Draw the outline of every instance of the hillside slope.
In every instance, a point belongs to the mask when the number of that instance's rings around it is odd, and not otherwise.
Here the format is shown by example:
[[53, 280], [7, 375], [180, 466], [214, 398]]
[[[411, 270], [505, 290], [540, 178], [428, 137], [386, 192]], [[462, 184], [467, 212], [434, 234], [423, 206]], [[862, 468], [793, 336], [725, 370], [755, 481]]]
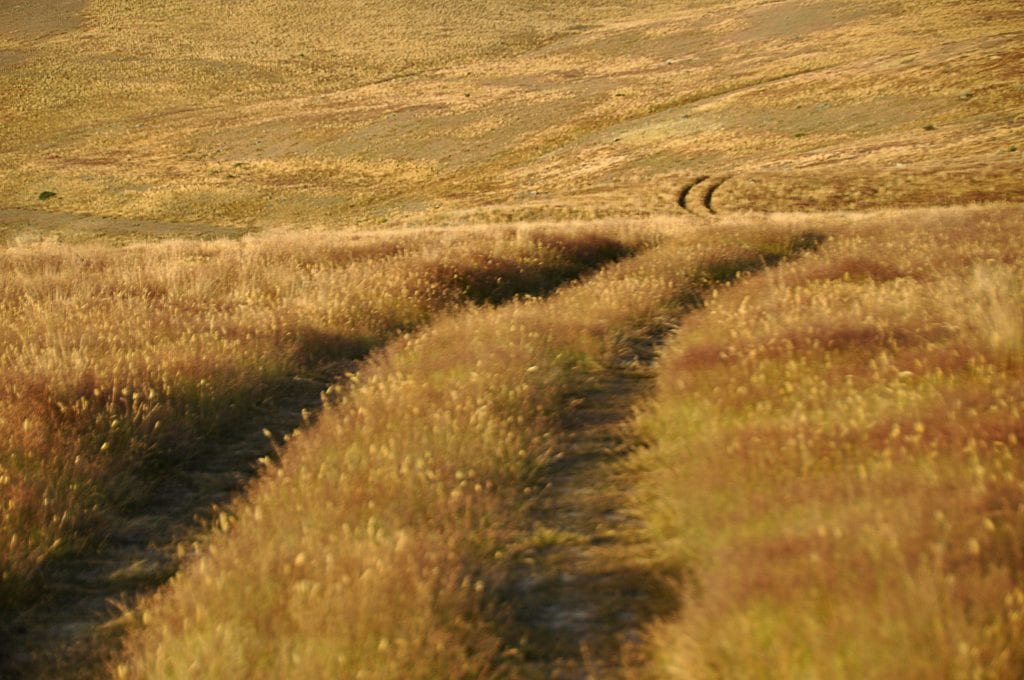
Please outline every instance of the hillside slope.
[[366, 0], [17, 0], [0, 5], [0, 546], [0, 675], [15, 677], [701, 677], [1020, 677], [1024, 592], [1021, 379], [1024, 327], [1019, 229], [1024, 217], [1024, 10], [1019, 0], [479, 0], [370, 2]]
[[[861, 0], [845, 3], [797, 0], [576, 3], [446, 3], [445, 9], [413, 3], [286, 3], [251, 0], [224, 5], [170, 0], [142, 5], [115, 0], [94, 0], [72, 22], [67, 5], [38, 5], [35, 12], [4, 9], [0, 113], [6, 122], [0, 153], [0, 206], [7, 229], [60, 226], [61, 221], [36, 210], [142, 220], [108, 223], [125, 231], [160, 231], [143, 220], [229, 227], [401, 223], [672, 212], [680, 189], [701, 177], [728, 178], [714, 198], [721, 210], [829, 209], [1022, 199], [1023, 11], [1015, 0], [977, 2]], [[97, 230], [107, 222], [78, 220], [78, 230]], [[57, 195], [41, 203], [43, 190]]]

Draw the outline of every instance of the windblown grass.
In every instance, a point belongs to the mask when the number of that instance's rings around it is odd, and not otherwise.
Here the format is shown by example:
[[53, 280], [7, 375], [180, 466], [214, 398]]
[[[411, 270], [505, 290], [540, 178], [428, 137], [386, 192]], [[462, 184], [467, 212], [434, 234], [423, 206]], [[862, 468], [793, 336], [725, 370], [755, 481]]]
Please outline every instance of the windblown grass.
[[1024, 244], [1020, 209], [958, 210], [883, 214], [859, 220], [827, 243], [817, 256], [782, 266], [769, 275], [734, 285], [686, 322], [660, 361], [659, 393], [640, 421], [651, 446], [637, 458], [644, 475], [640, 500], [653, 544], [660, 546], [664, 560], [690, 575], [682, 583], [682, 614], [653, 630], [656, 658], [651, 677], [810, 678], [1018, 678], [1024, 675], [1024, 418], [1024, 295]]
[[517, 301], [501, 308], [473, 310], [442, 320], [423, 333], [403, 339], [369, 362], [350, 393], [313, 426], [294, 437], [283, 454], [283, 467], [269, 474], [232, 510], [237, 520], [226, 530], [217, 532], [170, 585], [141, 607], [140, 621], [115, 672], [120, 677], [297, 677], [424, 678], [485, 677], [514, 673], [521, 653], [506, 637], [507, 613], [496, 593], [509, 591], [506, 581], [516, 552], [531, 541], [528, 511], [543, 466], [563, 444], [559, 421], [564, 402], [593, 366], [610, 359], [622, 344], [668, 322], [716, 282], [808, 245], [784, 229], [712, 232], [692, 229], [649, 252], [609, 268], [547, 300]]
[[242, 428], [259, 429], [254, 419], [294, 388], [296, 376], [327, 381], [382, 342], [467, 303], [499, 302], [517, 294], [540, 295], [585, 271], [643, 246], [640, 236], [608, 237], [582, 229], [570, 234], [511, 228], [501, 233], [358, 238], [326, 233], [281, 234], [229, 242], [181, 242], [123, 248], [46, 245], [8, 249], [0, 253], [0, 544], [0, 610], [8, 614], [33, 600], [39, 567], [49, 559], [94, 545], [113, 529], [125, 508], [144, 502], [166, 472], [183, 466], [191, 455], [216, 455], [209, 444]]

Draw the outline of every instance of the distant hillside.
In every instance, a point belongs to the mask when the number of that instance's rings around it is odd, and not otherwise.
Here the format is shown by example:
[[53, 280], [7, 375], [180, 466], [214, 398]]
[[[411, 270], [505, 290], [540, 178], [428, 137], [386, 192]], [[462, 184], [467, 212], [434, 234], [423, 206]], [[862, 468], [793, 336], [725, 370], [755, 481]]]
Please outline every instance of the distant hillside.
[[[93, 1], [73, 20], [73, 3], [4, 9], [0, 80], [5, 134], [0, 147], [0, 207], [231, 227], [291, 224], [342, 227], [359, 224], [671, 213], [682, 188], [702, 177], [726, 179], [713, 196], [720, 210], [833, 209], [1024, 199], [1022, 135], [1024, 13], [1016, 0], [807, 2], [803, 0], [580, 3], [275, 2], [255, 0], [224, 3]], [[27, 213], [5, 217], [9, 228], [53, 228], [53, 222]]]

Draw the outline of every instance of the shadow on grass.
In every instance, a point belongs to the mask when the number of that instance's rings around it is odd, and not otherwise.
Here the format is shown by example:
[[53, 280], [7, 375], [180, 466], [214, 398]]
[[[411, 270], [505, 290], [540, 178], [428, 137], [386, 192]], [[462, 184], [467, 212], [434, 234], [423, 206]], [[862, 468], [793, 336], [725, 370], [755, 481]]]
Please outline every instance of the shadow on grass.
[[558, 257], [546, 262], [531, 263], [509, 258], [462, 262], [443, 266], [438, 272], [439, 276], [449, 276], [458, 283], [464, 296], [476, 304], [500, 304], [518, 296], [544, 297], [568, 281], [579, 277], [595, 269], [633, 254], [637, 251], [616, 240], [596, 235], [571, 238], [552, 234], [533, 236], [539, 251], [553, 251]]
[[[281, 440], [320, 410], [325, 390], [345, 383], [346, 377], [371, 351], [399, 333], [414, 330], [406, 322], [371, 336], [329, 332], [310, 327], [297, 329], [283, 365], [286, 372], [265, 376], [257, 383], [220, 389], [216, 379], [211, 392], [183, 384], [160, 414], [163, 427], [135, 433], [146, 441], [126, 443], [121, 452], [141, 455], [137, 460], [113, 471], [106, 492], [97, 492], [98, 506], [80, 526], [77, 544], [44, 560], [29, 582], [10, 584], [11, 592], [0, 605], [0, 678], [96, 676], [105, 660], [116, 651], [128, 604], [161, 585], [177, 571], [182, 555], [177, 544], [195, 541], [205, 526], [218, 520], [219, 507], [228, 504], [258, 473], [265, 461], [276, 461]], [[538, 236], [537, 245], [547, 256], [523, 262], [494, 258], [433, 272], [434, 280], [469, 304], [499, 304], [520, 295], [540, 296], [633, 252], [620, 242], [598, 236], [572, 237]], [[82, 423], [63, 423], [69, 436], [92, 436], [85, 418]], [[121, 397], [113, 393], [108, 404], [118, 405]], [[430, 311], [423, 312], [423, 323], [429, 322]]]
[[[495, 588], [491, 609], [502, 614], [495, 619], [504, 641], [512, 677], [617, 677], [645, 662], [644, 629], [657, 618], [673, 615], [680, 606], [677, 586], [688, 577], [679, 566], [653, 562], [641, 525], [628, 510], [630, 479], [615, 466], [642, 445], [632, 428], [635, 404], [653, 391], [654, 377], [649, 369], [673, 324], [658, 323], [622, 339], [610, 365], [589, 370], [563, 398], [564, 407], [557, 416], [565, 453], [548, 462], [531, 484], [541, 490], [533, 502], [526, 546], [519, 548], [511, 570]], [[826, 240], [823, 234], [807, 232], [771, 246], [761, 246], [753, 254], [707, 262], [694, 277], [688, 293], [676, 299], [675, 310], [681, 316], [702, 306], [704, 292], [817, 248]]]
[[773, 267], [788, 259], [806, 252], [816, 250], [827, 240], [827, 236], [818, 232], [808, 231], [797, 235], [773, 247], [761, 249], [759, 253], [727, 260], [718, 260], [707, 263], [697, 276], [697, 280], [704, 288], [734, 281], [741, 275], [756, 272], [769, 267]]

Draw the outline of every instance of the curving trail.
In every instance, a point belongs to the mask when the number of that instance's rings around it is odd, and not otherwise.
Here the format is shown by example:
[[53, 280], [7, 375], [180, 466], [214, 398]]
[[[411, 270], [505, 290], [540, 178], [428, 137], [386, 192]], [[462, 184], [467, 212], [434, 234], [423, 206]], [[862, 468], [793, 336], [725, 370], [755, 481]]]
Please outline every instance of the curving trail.
[[684, 186], [677, 201], [680, 206], [692, 214], [703, 217], [715, 216], [717, 212], [713, 205], [713, 193], [732, 177], [725, 174], [725, 176], [700, 176], [690, 183]]
[[[133, 600], [159, 587], [176, 573], [194, 544], [201, 543], [204, 529], [219, 522], [224, 527], [230, 508], [222, 512], [268, 462], [276, 461], [278, 444], [298, 428], [308, 425], [325, 403], [347, 390], [366, 355], [396, 336], [385, 334], [375, 338], [369, 347], [326, 359], [316, 367], [288, 375], [267, 386], [260, 402], [253, 404], [244, 421], [208, 438], [182, 461], [161, 471], [159, 481], [131, 506], [121, 509], [105, 538], [83, 550], [55, 559], [41, 567], [39, 595], [30, 607], [0, 622], [0, 678], [93, 678], [101, 676], [103, 663], [116, 651], [125, 627], [139, 614], [132, 611]], [[531, 293], [540, 298], [588, 272], [607, 265], [624, 254], [618, 250], [598, 247], [588, 259], [579, 256], [580, 269], [566, 267], [542, 286], [527, 272], [544, 272], [543, 266], [523, 265], [523, 277], [495, 275], [494, 288], [477, 296], [466, 291], [463, 310], [476, 304], [505, 304], [516, 294]], [[436, 318], [432, 311], [416, 328], [425, 328]]]
[[[587, 370], [579, 388], [567, 398], [557, 427], [562, 451], [540, 471], [541, 487], [530, 515], [532, 540], [520, 555], [499, 600], [512, 609], [513, 624], [505, 634], [507, 647], [514, 648], [516, 664], [508, 677], [568, 680], [643, 677], [650, 651], [646, 630], [653, 621], [673, 615], [679, 606], [677, 583], [685, 577], [678, 564], [668, 564], [656, 557], [658, 552], [636, 511], [634, 491], [638, 472], [629, 462], [645, 443], [637, 428], [636, 407], [654, 391], [660, 347], [688, 314], [701, 308], [706, 289], [696, 289], [691, 300], [681, 303], [644, 329], [624, 329], [614, 356]], [[709, 274], [720, 268], [714, 283], [731, 282], [738, 272], [755, 273], [817, 248], [825, 237], [808, 231], [791, 239], [786, 255], [757, 251], [732, 259], [716, 260]]]

